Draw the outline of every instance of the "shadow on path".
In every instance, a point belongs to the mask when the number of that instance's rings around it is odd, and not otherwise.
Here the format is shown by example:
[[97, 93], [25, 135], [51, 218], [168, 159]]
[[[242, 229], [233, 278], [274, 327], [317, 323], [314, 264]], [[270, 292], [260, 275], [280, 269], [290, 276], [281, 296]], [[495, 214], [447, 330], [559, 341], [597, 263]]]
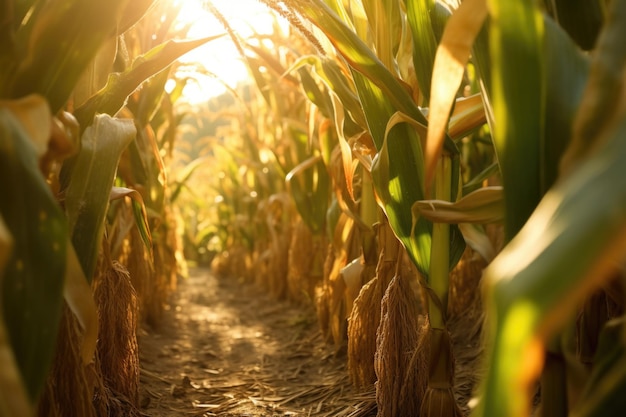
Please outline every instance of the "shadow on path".
[[287, 302], [278, 302], [252, 284], [241, 283], [234, 279], [217, 279], [206, 269], [191, 270], [190, 278], [180, 283], [158, 329], [142, 329], [139, 336], [141, 375], [140, 393], [143, 413], [153, 417], [175, 416], [348, 416], [356, 409], [350, 404], [357, 402], [351, 388], [345, 367], [346, 357], [336, 357], [333, 349], [324, 343], [316, 324], [315, 313], [311, 307], [296, 306]]

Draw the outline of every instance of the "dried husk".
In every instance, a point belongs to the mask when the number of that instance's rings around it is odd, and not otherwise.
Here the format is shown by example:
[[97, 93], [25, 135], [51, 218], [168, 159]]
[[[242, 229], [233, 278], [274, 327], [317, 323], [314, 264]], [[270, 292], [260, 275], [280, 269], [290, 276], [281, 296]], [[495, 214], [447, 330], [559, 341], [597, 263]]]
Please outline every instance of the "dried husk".
[[324, 235], [314, 235], [305, 223], [300, 218], [294, 228], [289, 249], [288, 261], [287, 285], [289, 298], [296, 301], [313, 303], [315, 296], [315, 288], [323, 279], [323, 266], [327, 243]]
[[377, 342], [377, 333], [381, 318], [381, 302], [388, 286], [395, 273], [398, 257], [399, 243], [387, 226], [379, 226], [379, 241], [383, 243], [376, 267], [367, 263], [363, 273], [362, 278], [365, 283], [356, 299], [348, 320], [348, 369], [352, 383], [358, 390], [366, 390], [376, 382], [376, 373], [374, 367], [374, 360]]
[[125, 265], [130, 275], [132, 284], [138, 298], [140, 321], [144, 320], [148, 306], [151, 295], [151, 281], [153, 280], [154, 272], [153, 263], [147, 248], [142, 240], [137, 228], [132, 228], [128, 240], [128, 244], [129, 248], [127, 257], [119, 262]]
[[323, 337], [326, 342], [332, 342], [332, 335], [330, 329], [330, 302], [328, 282], [333, 271], [336, 259], [336, 256], [334, 248], [332, 244], [328, 244], [326, 256], [323, 267], [323, 281], [317, 286], [315, 296], [315, 304], [317, 317], [321, 332]]
[[138, 306], [137, 295], [132, 285], [130, 275], [126, 268], [116, 261], [110, 262], [105, 260], [103, 268], [94, 281], [94, 298], [98, 307], [100, 332], [97, 348], [97, 354], [105, 386], [114, 401], [110, 401], [109, 416], [129, 416], [138, 415], [139, 361], [139, 354], [136, 334], [137, 328]]
[[416, 278], [399, 272], [390, 283], [381, 303], [381, 319], [377, 334], [377, 346], [374, 364], [377, 378], [376, 387], [376, 400], [378, 407], [377, 417], [417, 416], [420, 409], [415, 409], [413, 401], [404, 403], [401, 393], [403, 384], [407, 376], [412, 354], [418, 343], [419, 335], [418, 300], [408, 280]]
[[40, 397], [37, 409], [37, 415], [43, 417], [65, 417], [70, 416], [93, 417], [107, 415], [108, 407], [108, 399], [106, 395], [94, 395], [98, 386], [97, 393], [104, 392], [104, 384], [97, 364], [91, 363], [85, 366], [81, 358], [80, 349], [82, 341], [82, 333], [78, 321], [66, 304], [63, 310], [58, 336], [56, 352], [44, 391]]
[[291, 231], [289, 230], [284, 233], [279, 235], [277, 238], [276, 244], [273, 248], [270, 259], [270, 264], [269, 268], [270, 272], [268, 279], [269, 279], [269, 293], [278, 299], [284, 299], [287, 295], [287, 280], [288, 262], [289, 244], [291, 236]]

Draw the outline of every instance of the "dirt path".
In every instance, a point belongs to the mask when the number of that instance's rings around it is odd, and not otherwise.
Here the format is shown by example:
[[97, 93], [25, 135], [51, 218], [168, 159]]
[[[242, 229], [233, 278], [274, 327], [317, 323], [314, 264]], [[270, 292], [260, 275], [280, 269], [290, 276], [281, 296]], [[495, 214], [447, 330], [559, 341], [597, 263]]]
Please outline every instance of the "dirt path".
[[181, 283], [159, 329], [140, 330], [141, 392], [142, 411], [147, 415], [156, 417], [173, 416], [362, 416], [371, 403], [371, 399], [358, 400], [352, 392], [345, 368], [346, 358], [337, 356], [332, 348], [323, 342], [311, 307], [296, 306], [286, 302], [277, 302], [255, 286], [232, 279], [217, 279], [206, 268], [191, 271], [191, 278]]

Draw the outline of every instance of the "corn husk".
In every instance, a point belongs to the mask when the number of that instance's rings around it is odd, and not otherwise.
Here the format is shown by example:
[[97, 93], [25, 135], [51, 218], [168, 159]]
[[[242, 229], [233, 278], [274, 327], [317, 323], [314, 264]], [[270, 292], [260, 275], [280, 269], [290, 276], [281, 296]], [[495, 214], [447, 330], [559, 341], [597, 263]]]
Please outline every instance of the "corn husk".
[[326, 247], [321, 236], [314, 236], [311, 231], [304, 222], [300, 219], [294, 228], [289, 251], [289, 255], [287, 280], [288, 292], [290, 298], [297, 301], [307, 301], [311, 302], [314, 298], [316, 284], [322, 281], [323, 254]]
[[129, 273], [125, 267], [117, 262], [104, 262], [103, 269], [94, 281], [94, 295], [98, 308], [100, 320], [100, 331], [97, 349], [97, 355], [105, 385], [110, 394], [116, 401], [112, 401], [109, 415], [124, 416], [137, 415], [139, 378], [139, 357], [137, 340], [136, 336], [138, 312], [138, 302], [136, 293], [132, 285]]
[[419, 334], [418, 301], [409, 282], [410, 276], [397, 274], [389, 285], [381, 303], [381, 320], [377, 334], [377, 346], [374, 363], [377, 378], [376, 387], [376, 401], [378, 405], [378, 417], [389, 417], [418, 415], [419, 410], [412, 398], [404, 402], [401, 394], [403, 383], [406, 378], [411, 359], [411, 355], [418, 343]]
[[44, 391], [41, 396], [37, 408], [37, 415], [43, 417], [58, 417], [75, 416], [94, 417], [107, 414], [108, 400], [105, 395], [97, 397], [98, 411], [94, 406], [93, 400], [96, 386], [100, 388], [98, 392], [104, 391], [102, 377], [96, 365], [92, 363], [86, 366], [83, 363], [80, 350], [82, 334], [78, 321], [68, 308], [64, 306], [57, 342], [56, 353]]
[[362, 390], [370, 388], [376, 381], [376, 373], [374, 367], [374, 360], [377, 342], [377, 333], [381, 318], [381, 302], [389, 284], [395, 273], [399, 248], [399, 242], [393, 235], [388, 225], [379, 227], [379, 241], [383, 243], [377, 265], [373, 266], [367, 263], [362, 275], [362, 279], [365, 283], [355, 301], [348, 320], [348, 369], [352, 383], [357, 389]]

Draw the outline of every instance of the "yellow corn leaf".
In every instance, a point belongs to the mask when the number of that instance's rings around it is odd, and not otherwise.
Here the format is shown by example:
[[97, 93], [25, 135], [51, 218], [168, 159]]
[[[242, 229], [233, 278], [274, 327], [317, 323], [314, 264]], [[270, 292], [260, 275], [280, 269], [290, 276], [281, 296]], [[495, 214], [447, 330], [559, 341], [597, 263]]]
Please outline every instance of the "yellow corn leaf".
[[343, 105], [336, 93], [329, 89], [329, 93], [333, 107], [334, 124], [336, 129], [341, 155], [344, 176], [346, 181], [347, 190], [352, 200], [355, 200], [353, 185], [355, 162], [352, 155], [352, 150], [349, 141], [344, 134], [344, 126], [345, 114]]
[[484, 187], [472, 192], [455, 202], [439, 200], [427, 200], [417, 201], [413, 206], [414, 215], [418, 216], [422, 216], [434, 222], [447, 223], [490, 223], [502, 221], [504, 217], [504, 210], [503, 189], [499, 186]]
[[479, 93], [466, 98], [458, 98], [454, 106], [454, 111], [450, 118], [448, 125], [448, 132], [450, 137], [454, 139], [459, 139], [466, 135], [474, 129], [486, 123], [486, 115], [482, 99], [482, 95]]
[[90, 285], [88, 283], [73, 246], [68, 239], [67, 250], [67, 265], [63, 295], [69, 307], [76, 317], [84, 332], [81, 350], [81, 357], [85, 365], [92, 361], [95, 353], [98, 334], [98, 318], [97, 311]]
[[468, 60], [473, 43], [487, 15], [486, 0], [465, 0], [450, 18], [445, 28], [442, 40], [437, 50], [434, 63], [430, 97], [430, 108], [429, 125], [425, 151], [426, 186], [429, 187], [432, 181], [435, 169], [444, 141], [448, 118]]

